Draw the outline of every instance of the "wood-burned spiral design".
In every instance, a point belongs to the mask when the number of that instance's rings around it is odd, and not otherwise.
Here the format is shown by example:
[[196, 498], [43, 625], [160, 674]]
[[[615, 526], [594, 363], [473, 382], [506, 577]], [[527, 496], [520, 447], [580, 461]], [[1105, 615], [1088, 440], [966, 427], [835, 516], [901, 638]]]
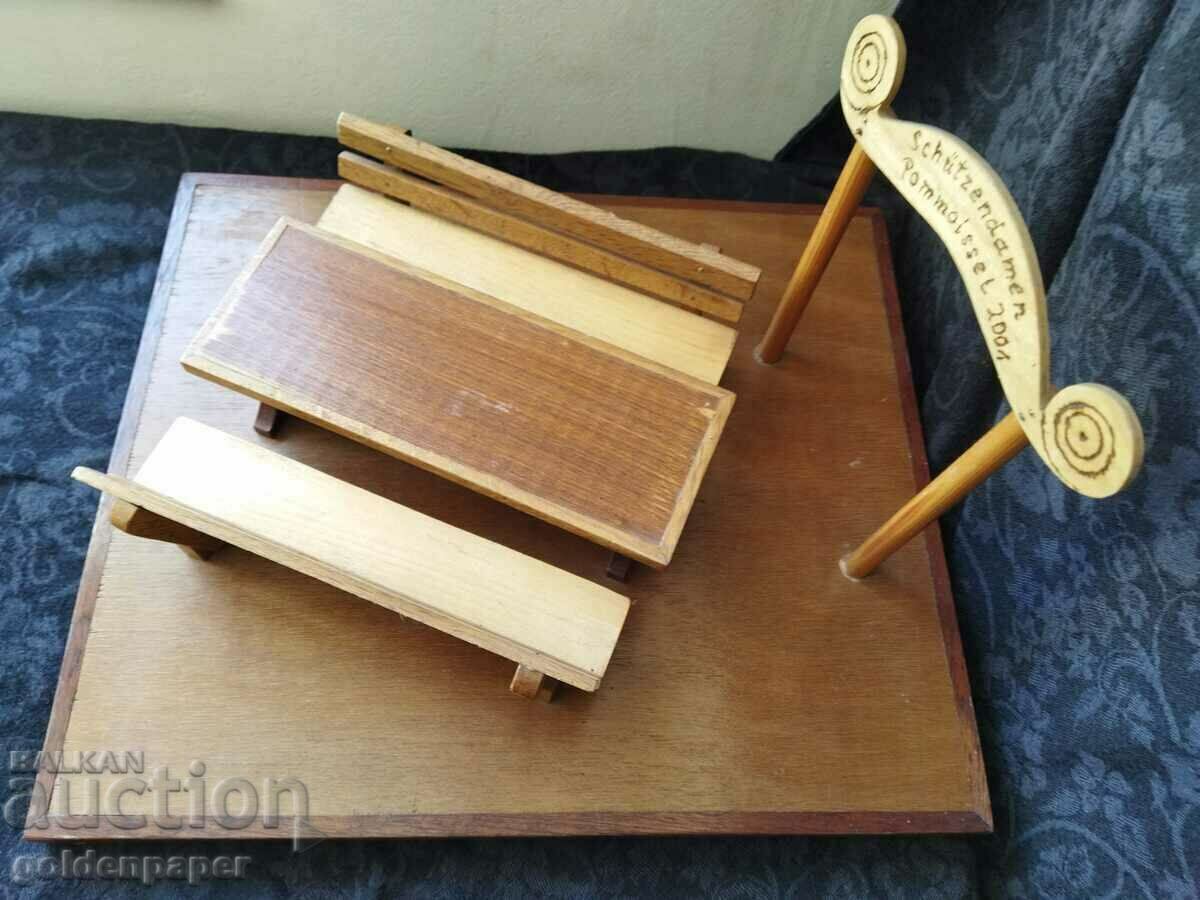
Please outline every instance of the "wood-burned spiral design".
[[1119, 491], [1137, 471], [1141, 462], [1142, 433], [1139, 421], [1131, 406], [1120, 394], [1101, 384], [1076, 384], [1060, 391], [1052, 398], [1043, 411], [1042, 426], [1045, 455], [1061, 479], [1070, 487], [1088, 496], [1107, 497]]
[[905, 46], [900, 30], [891, 19], [883, 16], [868, 16], [859, 22], [851, 35], [843, 61], [842, 72], [842, 97], [854, 110], [863, 113], [890, 103], [898, 89], [904, 68]]
[[869, 95], [877, 89], [882, 80], [887, 60], [887, 49], [878, 32], [872, 31], [859, 38], [853, 50], [851, 72], [855, 88], [862, 93]]
[[1111, 465], [1115, 454], [1114, 437], [1111, 426], [1092, 406], [1079, 402], [1074, 402], [1057, 410], [1051, 426], [1055, 443], [1074, 471], [1088, 475], [1102, 475]]

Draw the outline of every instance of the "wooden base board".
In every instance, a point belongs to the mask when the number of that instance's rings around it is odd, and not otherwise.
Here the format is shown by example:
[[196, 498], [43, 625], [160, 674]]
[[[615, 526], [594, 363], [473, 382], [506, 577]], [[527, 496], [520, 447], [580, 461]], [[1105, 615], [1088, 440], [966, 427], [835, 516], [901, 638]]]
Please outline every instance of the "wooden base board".
[[[303, 814], [309, 830], [336, 837], [628, 833], [857, 833], [988, 831], [992, 824], [970, 697], [937, 527], [893, 557], [870, 579], [856, 585], [839, 574], [837, 560], [928, 479], [881, 216], [866, 210], [852, 224], [784, 362], [769, 369], [751, 356], [818, 211], [814, 207], [602, 198], [622, 215], [762, 264], [764, 271], [723, 384], [740, 396], [671, 568], [638, 571], [627, 587], [635, 603], [599, 693], [561, 692], [550, 705], [497, 696], [513, 674], [510, 663], [235, 548], [200, 564], [171, 546], [114, 532], [102, 507], [87, 560], [45, 746], [68, 762], [87, 751], [142, 752], [146, 775], [160, 765], [185, 782], [193, 760], [206, 767], [196, 794], [211, 800], [223, 779], [298, 779], [307, 789], [306, 807], [281, 793], [281, 823], [204, 821], [183, 831], [189, 837], [286, 837], [292, 812]], [[254, 434], [255, 402], [185, 373], [177, 360], [279, 214], [315, 222], [335, 183], [192, 174], [183, 180], [110, 470], [135, 471], [177, 414], [199, 419], [468, 530], [604, 584], [608, 551], [449, 482], [305, 423], [290, 420], [280, 440]], [[28, 839], [175, 838], [182, 833], [153, 823], [154, 792], [123, 794], [118, 816], [107, 795], [118, 774], [41, 774], [52, 812], [26, 829]], [[103, 816], [94, 824], [56, 816], [69, 791], [71, 812], [87, 811], [89, 783], [99, 783]], [[172, 794], [168, 812], [186, 816], [188, 795]]]

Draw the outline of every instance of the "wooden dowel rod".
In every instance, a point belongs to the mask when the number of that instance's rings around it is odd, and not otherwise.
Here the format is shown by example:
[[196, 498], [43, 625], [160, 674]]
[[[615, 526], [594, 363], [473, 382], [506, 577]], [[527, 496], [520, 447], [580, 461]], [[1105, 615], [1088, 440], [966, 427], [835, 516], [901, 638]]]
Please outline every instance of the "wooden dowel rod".
[[755, 352], [760, 362], [774, 364], [781, 358], [788, 342], [825, 271], [827, 266], [876, 171], [875, 165], [856, 142], [784, 292], [767, 331]]
[[869, 575], [884, 561], [905, 544], [1028, 445], [1028, 440], [1014, 413], [1010, 413], [910, 500], [881, 527], [841, 562], [842, 572], [855, 580]]

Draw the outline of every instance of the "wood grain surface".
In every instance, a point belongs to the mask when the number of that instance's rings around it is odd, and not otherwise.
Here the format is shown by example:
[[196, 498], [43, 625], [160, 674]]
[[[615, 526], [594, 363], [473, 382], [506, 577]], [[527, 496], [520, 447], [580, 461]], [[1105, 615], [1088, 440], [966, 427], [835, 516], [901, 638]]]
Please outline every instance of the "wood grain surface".
[[721, 379], [737, 337], [734, 329], [661, 302], [629, 288], [561, 264], [500, 240], [353, 185], [342, 185], [318, 222], [322, 229], [396, 257], [418, 267], [635, 354], [714, 384]]
[[132, 480], [77, 467], [73, 477], [110, 495], [321, 581], [582, 689], [597, 689], [628, 611], [629, 601], [615, 592], [423, 514], [215, 428], [181, 417], [174, 422]]
[[400, 127], [375, 122], [344, 112], [338, 118], [338, 139], [343, 145], [486, 202], [490, 206], [564, 232], [634, 260], [724, 292], [742, 301], [751, 298], [761, 274], [759, 268], [701, 243], [692, 242], [637, 221], [628, 220], [606, 210], [473, 161], [410, 136]]
[[[240, 550], [226, 549], [206, 563], [190, 560], [172, 546], [111, 532], [103, 504], [90, 548], [46, 741], [52, 750], [142, 749], [147, 764], [182, 774], [193, 759], [206, 762], [209, 788], [224, 777], [295, 777], [305, 782], [310, 824], [332, 836], [648, 833], [838, 833], [987, 831], [992, 824], [969, 689], [937, 527], [899, 552], [869, 581], [854, 585], [837, 571], [837, 559], [928, 479], [881, 216], [866, 210], [852, 221], [788, 353], [776, 367], [760, 366], [751, 355], [820, 210], [813, 207], [590, 198], [651, 226], [720, 246], [764, 265], [762, 295], [750, 303], [725, 382], [740, 396], [672, 566], [661, 572], [640, 567], [626, 586], [635, 604], [597, 694], [567, 691], [549, 706], [495, 695], [512, 677], [512, 664]], [[315, 222], [337, 185], [197, 174], [184, 180], [110, 470], [134, 472], [180, 413], [260, 443], [388, 498], [601, 583], [608, 551], [447, 481], [300, 421], [289, 421], [280, 442], [253, 433], [256, 402], [182, 371], [180, 355], [280, 214]], [[127, 832], [103, 820], [97, 828], [71, 830], [53, 813], [26, 831], [32, 840], [178, 836], [154, 827]], [[153, 810], [150, 793], [124, 796], [126, 812]], [[256, 822], [235, 832], [238, 837], [287, 835]], [[190, 837], [227, 838], [232, 832], [209, 822]], [[82, 804], [87, 776], [62, 775]]]
[[338, 174], [350, 182], [434, 214], [441, 220], [466, 226], [477, 232], [495, 237], [507, 243], [600, 276], [610, 282], [626, 286], [720, 321], [736, 324], [741, 316], [743, 304], [739, 301], [567, 235], [492, 208], [461, 193], [413, 176], [347, 150], [338, 156]]
[[183, 364], [190, 371], [446, 477], [655, 567], [669, 563], [733, 402], [733, 394], [595, 340], [497, 300], [309, 226], [284, 219], [269, 234], [258, 253], [184, 355]]

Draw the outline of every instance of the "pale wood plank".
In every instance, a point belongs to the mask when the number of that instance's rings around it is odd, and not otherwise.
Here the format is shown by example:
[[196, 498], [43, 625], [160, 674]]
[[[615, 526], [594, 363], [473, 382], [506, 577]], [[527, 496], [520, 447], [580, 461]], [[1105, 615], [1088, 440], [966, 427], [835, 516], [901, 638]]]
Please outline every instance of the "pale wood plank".
[[606, 668], [630, 605], [627, 599], [599, 585], [439, 521], [289, 459], [189, 419], [177, 418], [132, 481], [78, 467], [72, 477], [143, 509], [296, 570], [584, 690], [596, 690]]
[[[345, 150], [338, 157], [338, 174], [352, 183], [412, 205], [446, 220], [462, 225], [546, 257], [551, 258], [720, 321], [736, 324], [742, 315], [742, 303], [735, 299], [706, 289], [567, 235], [491, 208], [461, 193], [410, 175], [394, 168]], [[701, 245], [718, 252], [713, 245]]]
[[721, 379], [738, 334], [727, 326], [662, 303], [633, 290], [567, 266], [354, 185], [345, 185], [339, 190], [317, 224], [324, 230], [370, 247], [612, 345], [713, 384]]
[[644, 264], [708, 286], [743, 300], [750, 298], [761, 274], [758, 268], [696, 244], [619, 217], [610, 212], [470, 160], [408, 136], [398, 127], [379, 124], [345, 112], [338, 118], [338, 139], [342, 144], [390, 164], [454, 188], [495, 207], [560, 230]]

